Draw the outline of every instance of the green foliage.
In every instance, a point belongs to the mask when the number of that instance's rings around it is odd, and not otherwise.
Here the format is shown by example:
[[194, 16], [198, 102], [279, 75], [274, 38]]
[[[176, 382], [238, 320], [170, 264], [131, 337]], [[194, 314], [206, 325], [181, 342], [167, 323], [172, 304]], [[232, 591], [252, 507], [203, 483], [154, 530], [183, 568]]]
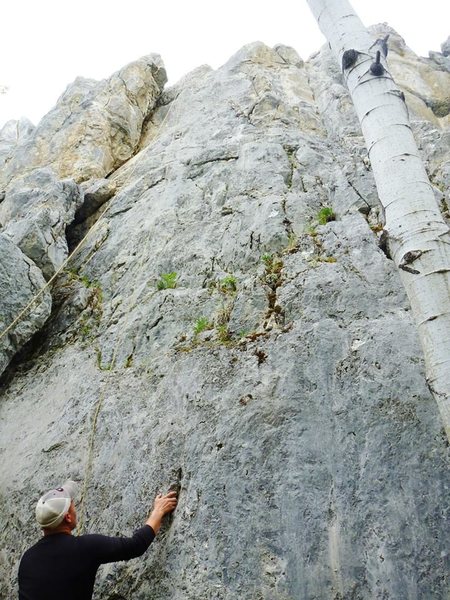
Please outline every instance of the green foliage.
[[95, 337], [95, 333], [101, 321], [103, 310], [102, 301], [103, 303], [103, 292], [98, 281], [89, 282], [89, 286], [87, 283], [87, 278], [76, 277], [76, 279], [85, 285], [90, 291], [88, 302], [86, 307], [79, 319], [78, 333], [82, 341], [85, 342]]
[[292, 232], [292, 233], [289, 234], [288, 239], [288, 244], [285, 250], [284, 251], [285, 254], [291, 254], [297, 252], [299, 247], [299, 242], [298, 238], [296, 234]]
[[270, 269], [273, 262], [273, 255], [269, 254], [263, 254], [261, 258], [266, 267], [266, 269]]
[[98, 369], [102, 371], [107, 371], [112, 370], [112, 363], [109, 363], [103, 364], [102, 359], [102, 352], [100, 348], [96, 347], [95, 349], [96, 355], [96, 361]]
[[266, 273], [279, 273], [283, 267], [283, 262], [281, 258], [276, 254], [265, 254], [262, 256], [262, 260], [265, 265], [266, 269]]
[[218, 338], [221, 343], [225, 343], [230, 341], [231, 339], [230, 333], [228, 329], [227, 325], [224, 324], [217, 327]]
[[274, 290], [281, 285], [282, 279], [281, 272], [284, 264], [281, 258], [276, 254], [263, 254], [262, 259], [265, 265], [265, 272], [261, 280], [267, 285]]
[[79, 281], [87, 288], [93, 287], [92, 286], [93, 284], [86, 275], [83, 275], [79, 277]]
[[318, 233], [315, 225], [313, 224], [311, 224], [307, 229], [307, 234], [313, 238], [315, 238], [316, 237]]
[[157, 283], [157, 288], [159, 291], [167, 289], [173, 289], [177, 287], [177, 272], [172, 272], [170, 273], [164, 273], [160, 275], [160, 279]]
[[196, 336], [202, 332], [206, 330], [211, 329], [212, 327], [208, 319], [207, 318], [202, 316], [196, 322], [194, 326], [194, 333]]
[[89, 337], [92, 331], [92, 325], [88, 322], [83, 322], [79, 330], [82, 339], [84, 340]]
[[216, 324], [219, 325], [224, 325], [228, 323], [229, 322], [233, 306], [232, 304], [226, 304], [221, 306], [217, 313], [217, 315], [215, 319]]
[[229, 275], [225, 277], [220, 281], [220, 290], [224, 293], [233, 293], [237, 291], [237, 281], [236, 277], [232, 275]]
[[317, 221], [318, 219], [319, 224], [324, 225], [329, 222], [335, 220], [335, 215], [332, 208], [330, 207], [323, 207], [319, 212], [317, 216]]

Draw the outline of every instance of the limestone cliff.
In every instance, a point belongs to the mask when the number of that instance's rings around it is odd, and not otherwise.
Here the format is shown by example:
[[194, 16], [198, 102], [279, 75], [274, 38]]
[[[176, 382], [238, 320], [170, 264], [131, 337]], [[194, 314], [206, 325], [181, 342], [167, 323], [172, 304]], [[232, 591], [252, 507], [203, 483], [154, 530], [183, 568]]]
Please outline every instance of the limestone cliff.
[[[107, 600], [211, 600], [446, 599], [448, 592], [448, 447], [436, 407], [426, 387], [421, 353], [406, 297], [381, 240], [383, 219], [357, 120], [337, 66], [326, 47], [304, 63], [292, 48], [253, 43], [240, 50], [218, 71], [202, 66], [166, 91], [164, 66], [157, 54], [142, 58], [101, 83], [78, 78], [36, 128], [26, 121], [7, 124], [0, 133], [0, 282], [0, 324], [2, 332], [22, 310], [22, 317], [0, 340], [2, 379], [0, 410], [2, 552], [0, 596], [13, 598], [19, 555], [39, 536], [32, 514], [39, 493], [70, 476], [80, 481], [84, 491], [79, 510], [82, 530], [125, 535], [141, 524], [154, 494], [179, 481], [179, 507], [144, 559], [102, 567], [95, 596]], [[450, 173], [450, 72], [447, 51], [418, 59], [391, 30], [389, 64], [406, 97], [415, 134], [444, 215], [448, 217]]]

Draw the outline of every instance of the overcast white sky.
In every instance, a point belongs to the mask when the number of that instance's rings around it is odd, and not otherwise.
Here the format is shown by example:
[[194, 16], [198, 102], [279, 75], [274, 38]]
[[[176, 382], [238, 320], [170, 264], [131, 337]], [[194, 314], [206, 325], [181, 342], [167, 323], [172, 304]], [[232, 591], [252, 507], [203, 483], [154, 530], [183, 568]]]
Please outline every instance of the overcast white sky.
[[[210, 0], [162, 0], [158, 2], [141, 0], [79, 0], [70, 2], [62, 0], [2, 0], [0, 12], [2, 24], [0, 35], [0, 85], [8, 88], [6, 94], [0, 94], [0, 127], [8, 120], [25, 116], [35, 123], [52, 108], [67, 85], [78, 75], [96, 79], [103, 79], [126, 64], [148, 53], [157, 52], [163, 57], [171, 85], [193, 68], [205, 63], [217, 68], [246, 43], [260, 40], [271, 46], [280, 43], [293, 46], [304, 59], [320, 48], [324, 40], [304, 0], [229, 0], [225, 2]], [[352, 4], [365, 25], [386, 21], [399, 32], [416, 53], [426, 57], [429, 50], [440, 51], [440, 45], [450, 35], [450, 2], [446, 0], [353, 0]]]

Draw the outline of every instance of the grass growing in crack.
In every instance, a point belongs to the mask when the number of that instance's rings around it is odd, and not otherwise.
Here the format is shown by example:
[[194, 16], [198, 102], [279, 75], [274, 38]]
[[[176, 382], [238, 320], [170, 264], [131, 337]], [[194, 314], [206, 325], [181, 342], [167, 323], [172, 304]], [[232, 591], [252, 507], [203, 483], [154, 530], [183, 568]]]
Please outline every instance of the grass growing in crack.
[[227, 325], [223, 324], [224, 325], [219, 325], [217, 328], [217, 332], [218, 340], [222, 343], [226, 343], [231, 341], [231, 335], [228, 329]]
[[232, 309], [233, 308], [232, 304], [227, 304], [221, 306], [220, 310], [219, 310], [215, 319], [216, 324], [220, 326], [223, 325], [228, 324], [231, 315]]
[[103, 365], [102, 360], [102, 353], [101, 349], [97, 347], [96, 349], [95, 347], [96, 357], [96, 363], [99, 370], [104, 371], [108, 371], [112, 369], [112, 364], [110, 363]]
[[177, 287], [177, 272], [172, 272], [170, 273], [166, 273], [160, 274], [160, 278], [157, 283], [156, 286], [159, 291], [167, 289], [173, 289]]
[[80, 275], [78, 279], [86, 288], [90, 288], [93, 287], [94, 283], [93, 281], [92, 283], [86, 275]]
[[85, 275], [81, 275], [75, 270], [72, 269], [67, 271], [69, 281], [81, 283], [86, 289], [90, 290], [89, 296], [78, 320], [79, 325], [77, 332], [83, 342], [85, 342], [94, 337], [101, 320], [103, 312], [103, 291], [99, 281], [95, 280], [91, 280]]
[[313, 238], [315, 238], [318, 234], [316, 226], [313, 224], [312, 224], [308, 226], [306, 233]]
[[324, 225], [327, 223], [336, 219], [336, 215], [331, 207], [323, 207], [319, 212], [317, 216], [317, 219], [320, 225]]
[[267, 270], [271, 265], [273, 261], [273, 255], [271, 254], [263, 254], [261, 258], [262, 261], [265, 265]]
[[284, 264], [279, 255], [275, 254], [266, 254], [262, 256], [262, 260], [265, 266], [265, 271], [261, 277], [261, 282], [269, 288], [266, 291], [268, 306], [264, 319], [264, 328], [272, 321], [273, 321], [280, 325], [283, 319], [283, 312], [281, 308], [277, 303], [277, 289], [282, 285], [283, 281], [282, 271]]
[[237, 290], [237, 281], [236, 277], [232, 275], [228, 275], [221, 280], [219, 284], [219, 288], [221, 292], [226, 293], [235, 293]]
[[294, 233], [293, 232], [289, 234], [288, 239], [288, 243], [286, 247], [283, 251], [284, 254], [292, 254], [297, 252], [299, 248], [299, 241], [298, 236]]
[[270, 287], [274, 289], [280, 285], [281, 281], [281, 271], [284, 265], [283, 261], [281, 259], [278, 255], [274, 254], [265, 254], [262, 256], [262, 260], [265, 266], [265, 272], [263, 276], [263, 281]]
[[79, 333], [83, 341], [87, 339], [89, 337], [92, 332], [92, 324], [87, 321], [84, 321], [81, 325], [80, 330], [79, 328]]
[[194, 334], [195, 336], [199, 335], [202, 331], [208, 330], [212, 328], [211, 324], [207, 318], [202, 316], [198, 319], [197, 320], [194, 326]]
[[[309, 264], [314, 268], [319, 266], [320, 263], [336, 263], [337, 259], [332, 256], [328, 256], [323, 252], [326, 252], [321, 239], [314, 223], [313, 223], [307, 228], [306, 234], [312, 238], [313, 248], [314, 255], [308, 259]], [[334, 213], [333, 218], [334, 220]]]

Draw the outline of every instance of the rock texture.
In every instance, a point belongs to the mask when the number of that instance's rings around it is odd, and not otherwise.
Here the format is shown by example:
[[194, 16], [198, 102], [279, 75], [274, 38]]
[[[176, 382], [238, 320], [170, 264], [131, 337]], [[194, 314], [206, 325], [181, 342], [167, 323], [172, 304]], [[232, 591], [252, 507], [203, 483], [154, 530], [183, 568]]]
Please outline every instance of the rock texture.
[[[106, 80], [99, 82], [78, 77], [66, 90], [53, 110], [43, 118], [32, 134], [16, 136], [24, 142], [12, 145], [12, 150], [0, 176], [0, 189], [8, 184], [12, 178], [38, 167], [51, 167], [62, 178], [70, 177], [79, 182], [107, 175], [132, 156], [139, 142], [143, 123], [148, 113], [154, 106], [167, 79], [160, 57], [156, 55], [149, 55], [125, 67]], [[10, 122], [0, 133], [0, 140], [11, 138], [10, 130], [14, 128]]]
[[0, 372], [4, 371], [10, 360], [36, 332], [40, 330], [49, 316], [51, 311], [52, 302], [50, 293], [46, 289], [34, 303], [34, 298], [46, 284], [41, 272], [6, 235], [0, 232], [0, 287], [1, 291], [0, 304], [0, 328], [3, 333], [26, 306], [33, 302], [24, 319], [20, 320], [16, 326], [1, 337], [0, 344]]
[[55, 176], [52, 170], [47, 168], [41, 168], [17, 178], [7, 187], [4, 200], [0, 205], [0, 222], [3, 227], [3, 233], [13, 241], [41, 270], [44, 276], [48, 280], [64, 262], [68, 254], [66, 235], [66, 226], [72, 222], [77, 208], [81, 206], [83, 202], [79, 189], [73, 180], [60, 181]]
[[[291, 48], [254, 43], [242, 49], [217, 71], [202, 66], [157, 98], [155, 73], [139, 87], [146, 99], [137, 124], [132, 110], [124, 114], [125, 130], [137, 132], [123, 152], [95, 154], [96, 142], [77, 160], [68, 152], [72, 129], [52, 113], [38, 125], [40, 139], [58, 138], [58, 154], [45, 150], [41, 159], [24, 166], [23, 156], [35, 156], [37, 141], [19, 143], [2, 176], [11, 188], [43, 167], [81, 184], [82, 199], [61, 210], [61, 220], [73, 218], [68, 234], [71, 245], [86, 236], [53, 290], [53, 312], [46, 326], [4, 374], [0, 412], [2, 458], [0, 514], [3, 522], [2, 594], [12, 596], [20, 553], [39, 535], [33, 523], [33, 506], [41, 491], [69, 476], [80, 481], [84, 492], [79, 505], [80, 530], [128, 534], [141, 523], [155, 493], [179, 482], [179, 506], [145, 559], [102, 567], [95, 597], [107, 599], [285, 600], [446, 598], [448, 566], [446, 504], [449, 483], [448, 448], [436, 407], [426, 387], [420, 349], [405, 294], [380, 239], [383, 218], [356, 118], [338, 69], [325, 47], [305, 64]], [[438, 59], [417, 59], [392, 31], [392, 64], [405, 64], [403, 85], [422, 152], [444, 213], [448, 210], [449, 145], [448, 116], [435, 114], [429, 100], [445, 98], [449, 74]], [[90, 83], [82, 89], [102, 89], [103, 107], [123, 101], [123, 86]], [[92, 113], [89, 106], [77, 114], [77, 133], [84, 141]], [[409, 86], [415, 64], [416, 88]]]

